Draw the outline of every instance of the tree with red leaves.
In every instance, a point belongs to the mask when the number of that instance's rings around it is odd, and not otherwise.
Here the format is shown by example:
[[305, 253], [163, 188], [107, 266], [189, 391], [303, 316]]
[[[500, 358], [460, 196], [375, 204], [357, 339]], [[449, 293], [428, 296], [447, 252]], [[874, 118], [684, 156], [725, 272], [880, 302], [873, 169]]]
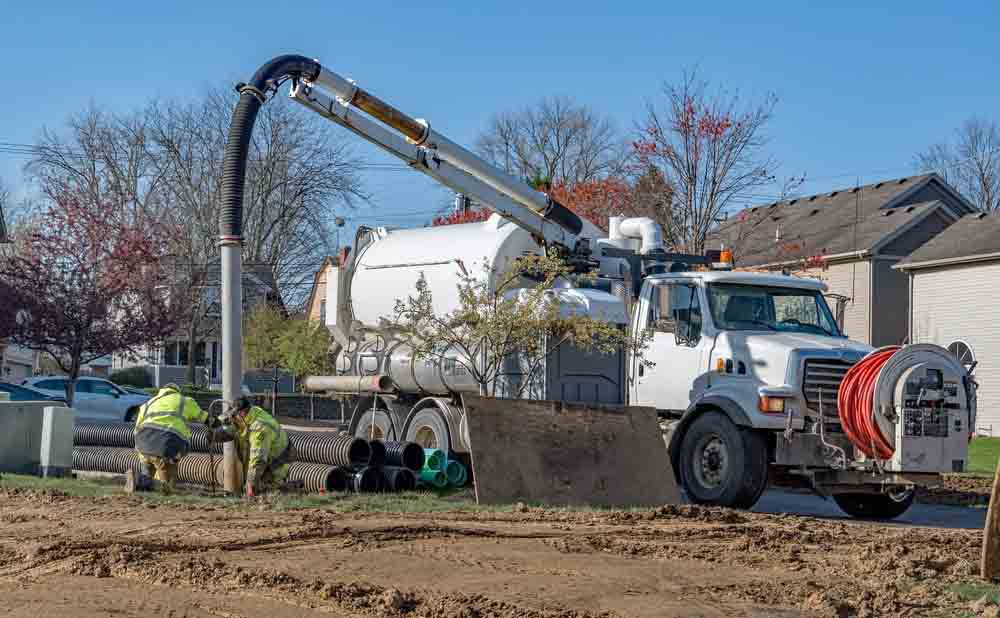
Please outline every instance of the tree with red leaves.
[[608, 231], [608, 217], [626, 214], [635, 214], [634, 203], [635, 194], [634, 187], [625, 180], [611, 177], [581, 182], [573, 184], [562, 182], [553, 183], [548, 195], [577, 214], [593, 223], [602, 230]]
[[673, 190], [672, 206], [658, 218], [669, 244], [679, 249], [700, 254], [704, 249], [705, 238], [718, 220], [737, 200], [747, 198], [752, 190], [774, 182], [775, 161], [762, 152], [767, 140], [763, 132], [773, 115], [777, 97], [768, 93], [760, 102], [745, 102], [737, 95], [721, 91], [709, 92], [709, 86], [693, 72], [687, 72], [679, 84], [667, 84], [664, 88], [666, 103], [662, 106], [648, 105], [645, 118], [640, 127], [640, 136], [633, 144], [636, 164], [643, 169], [656, 168]]
[[50, 187], [45, 191], [50, 205], [14, 232], [13, 243], [0, 256], [0, 315], [10, 316], [0, 328], [11, 343], [48, 353], [68, 376], [67, 399], [72, 406], [81, 366], [100, 357], [119, 351], [134, 351], [171, 333], [176, 326], [161, 280], [161, 261], [166, 255], [171, 231], [141, 208], [113, 207], [65, 187], [57, 192]]
[[475, 209], [471, 209], [459, 211], [460, 210], [453, 211], [447, 215], [439, 216], [435, 217], [432, 222], [432, 226], [440, 226], [469, 223], [480, 222], [487, 220], [493, 213], [489, 208], [483, 208]]

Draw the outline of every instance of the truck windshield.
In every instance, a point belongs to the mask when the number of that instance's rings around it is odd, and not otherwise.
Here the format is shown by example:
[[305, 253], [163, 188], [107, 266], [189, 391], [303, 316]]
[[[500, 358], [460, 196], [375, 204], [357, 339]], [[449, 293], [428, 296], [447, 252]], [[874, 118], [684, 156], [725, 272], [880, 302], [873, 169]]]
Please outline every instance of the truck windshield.
[[721, 330], [760, 330], [811, 333], [838, 337], [842, 336], [820, 291], [795, 288], [723, 283], [708, 285], [710, 306], [715, 325]]

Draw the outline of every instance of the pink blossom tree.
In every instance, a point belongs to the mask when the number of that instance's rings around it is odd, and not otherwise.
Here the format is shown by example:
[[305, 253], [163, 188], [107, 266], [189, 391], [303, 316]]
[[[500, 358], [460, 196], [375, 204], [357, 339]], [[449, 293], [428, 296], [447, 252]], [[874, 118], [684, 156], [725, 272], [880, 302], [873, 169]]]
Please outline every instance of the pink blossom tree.
[[9, 342], [47, 353], [68, 376], [67, 399], [72, 406], [76, 384], [82, 365], [113, 352], [136, 351], [141, 346], [155, 343], [173, 331], [176, 325], [168, 296], [161, 284], [161, 265], [174, 232], [142, 208], [115, 207], [66, 186], [45, 189], [47, 204], [13, 234], [13, 244], [0, 254], [0, 315], [5, 316], [0, 332]]

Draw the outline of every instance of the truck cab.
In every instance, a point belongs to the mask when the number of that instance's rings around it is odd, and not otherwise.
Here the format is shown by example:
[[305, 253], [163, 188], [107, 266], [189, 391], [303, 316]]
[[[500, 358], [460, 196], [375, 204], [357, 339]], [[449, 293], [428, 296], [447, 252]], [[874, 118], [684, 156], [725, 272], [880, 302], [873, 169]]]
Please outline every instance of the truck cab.
[[[652, 338], [642, 357], [630, 359], [629, 403], [657, 408], [677, 478], [693, 502], [748, 508], [756, 502], [776, 469], [793, 470], [804, 474], [803, 481], [818, 488], [817, 479], [832, 471], [829, 444], [849, 452], [850, 444], [838, 431], [837, 397], [839, 386], [849, 368], [873, 350], [870, 346], [851, 341], [842, 333], [824, 296], [826, 285], [817, 280], [775, 274], [705, 270], [658, 274], [645, 277], [631, 317], [633, 333], [651, 332]], [[886, 496], [872, 491], [865, 507], [891, 517], [893, 509], [907, 508], [913, 492], [886, 506]]]

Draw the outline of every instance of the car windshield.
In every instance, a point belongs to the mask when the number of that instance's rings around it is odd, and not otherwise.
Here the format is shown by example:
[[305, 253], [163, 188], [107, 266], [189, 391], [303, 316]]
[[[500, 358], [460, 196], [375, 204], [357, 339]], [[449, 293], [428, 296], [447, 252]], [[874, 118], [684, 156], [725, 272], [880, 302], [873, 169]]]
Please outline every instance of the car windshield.
[[772, 286], [718, 283], [708, 285], [711, 312], [716, 326], [721, 330], [756, 330], [809, 333], [840, 337], [842, 336], [823, 296], [818, 290]]
[[49, 399], [49, 396], [29, 388], [5, 383], [0, 384], [0, 392], [8, 392], [12, 401], [36, 401]]

